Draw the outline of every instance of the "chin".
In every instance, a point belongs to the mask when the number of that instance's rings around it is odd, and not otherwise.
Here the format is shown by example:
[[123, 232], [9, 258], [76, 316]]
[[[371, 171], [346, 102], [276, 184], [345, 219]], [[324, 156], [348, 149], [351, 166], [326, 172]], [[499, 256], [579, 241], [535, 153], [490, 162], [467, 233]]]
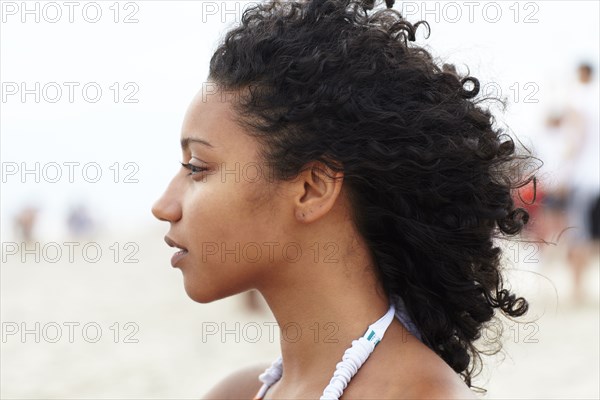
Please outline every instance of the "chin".
[[185, 291], [189, 298], [198, 303], [207, 304], [219, 299], [223, 297], [218, 296], [213, 292], [205, 288], [194, 286], [190, 288], [190, 285], [184, 284]]
[[194, 301], [202, 304], [206, 304], [225, 298], [232, 296], [239, 293], [238, 291], [234, 292], [228, 292], [220, 291], [206, 287], [196, 284], [189, 284], [186, 282], [184, 282], [184, 286], [186, 293], [190, 299]]

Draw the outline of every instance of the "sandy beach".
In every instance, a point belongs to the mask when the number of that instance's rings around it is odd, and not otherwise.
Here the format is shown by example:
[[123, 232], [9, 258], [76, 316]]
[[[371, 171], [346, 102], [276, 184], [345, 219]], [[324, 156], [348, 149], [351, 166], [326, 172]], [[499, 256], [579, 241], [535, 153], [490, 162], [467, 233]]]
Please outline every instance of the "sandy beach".
[[[201, 397], [216, 381], [237, 368], [261, 362], [271, 362], [279, 355], [279, 335], [269, 311], [249, 313], [244, 309], [244, 297], [236, 296], [209, 304], [197, 304], [188, 298], [183, 288], [181, 272], [170, 267], [171, 250], [161, 242], [165, 232], [162, 228], [140, 234], [115, 236], [93, 240], [96, 244], [85, 259], [76, 251], [72, 262], [64, 252], [58, 259], [50, 246], [37, 262], [30, 254], [23, 263], [19, 255], [5, 255], [1, 269], [1, 305], [2, 335], [0, 369], [0, 396], [4, 399], [192, 399]], [[583, 306], [576, 306], [570, 302], [570, 276], [565, 265], [555, 258], [542, 260], [527, 272], [521, 263], [510, 273], [518, 276], [513, 285], [532, 299], [532, 311], [523, 324], [509, 322], [503, 334], [506, 339], [503, 353], [485, 359], [486, 367], [474, 383], [489, 390], [482, 398], [496, 399], [583, 398], [588, 399], [600, 398], [599, 381], [599, 288], [598, 259], [593, 259], [585, 277], [589, 298]], [[89, 256], [98, 248], [102, 249], [102, 257]]]

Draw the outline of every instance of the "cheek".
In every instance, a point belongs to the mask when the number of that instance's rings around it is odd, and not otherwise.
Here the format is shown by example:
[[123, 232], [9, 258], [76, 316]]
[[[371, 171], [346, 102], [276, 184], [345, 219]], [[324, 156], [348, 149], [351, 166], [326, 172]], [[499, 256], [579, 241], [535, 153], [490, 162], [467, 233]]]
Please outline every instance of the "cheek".
[[187, 247], [189, 251], [188, 257], [181, 266], [184, 276], [185, 289], [189, 297], [199, 302], [204, 303], [236, 294], [254, 287], [261, 272], [265, 270], [274, 260], [262, 243], [273, 241], [268, 225], [269, 221], [264, 215], [265, 199], [256, 192], [256, 188], [247, 183], [245, 185], [216, 182], [214, 187], [191, 188], [183, 205], [181, 222]]
[[182, 210], [182, 222], [190, 240], [190, 245], [199, 246], [206, 246], [210, 243], [218, 243], [223, 242], [233, 244], [238, 243], [243, 245], [243, 240], [251, 239], [255, 233], [255, 229], [261, 218], [258, 214], [256, 209], [257, 203], [254, 197], [248, 197], [249, 184], [219, 182], [215, 178], [214, 182], [198, 184], [205, 186], [197, 187], [192, 187]]

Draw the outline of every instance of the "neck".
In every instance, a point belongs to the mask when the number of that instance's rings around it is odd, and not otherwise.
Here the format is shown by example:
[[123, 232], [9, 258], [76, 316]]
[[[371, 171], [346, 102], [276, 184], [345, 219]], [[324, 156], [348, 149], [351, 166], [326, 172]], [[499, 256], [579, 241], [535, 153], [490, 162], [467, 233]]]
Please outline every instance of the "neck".
[[[352, 345], [352, 341], [362, 336], [370, 325], [382, 317], [389, 309], [389, 301], [376, 277], [373, 264], [363, 246], [362, 250], [353, 249], [342, 256], [338, 255], [338, 262], [315, 262], [315, 252], [306, 252], [301, 259], [289, 264], [278, 266], [279, 272], [259, 289], [273, 313], [281, 331], [280, 339], [281, 351], [285, 373], [281, 380], [280, 386], [306, 393], [309, 387], [325, 387], [333, 374], [346, 349]], [[331, 258], [319, 257], [325, 261], [331, 261]]]

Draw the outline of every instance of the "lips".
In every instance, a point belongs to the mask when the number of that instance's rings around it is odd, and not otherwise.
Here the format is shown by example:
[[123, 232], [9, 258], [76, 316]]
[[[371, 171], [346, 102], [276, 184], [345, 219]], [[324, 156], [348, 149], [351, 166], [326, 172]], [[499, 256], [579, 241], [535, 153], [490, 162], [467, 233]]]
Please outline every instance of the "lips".
[[173, 267], [176, 267], [176, 264], [188, 254], [188, 250], [184, 247], [173, 240], [167, 236], [166, 235], [164, 239], [165, 241], [169, 247], [177, 248], [180, 250], [173, 254], [173, 255], [171, 259], [171, 263]]

